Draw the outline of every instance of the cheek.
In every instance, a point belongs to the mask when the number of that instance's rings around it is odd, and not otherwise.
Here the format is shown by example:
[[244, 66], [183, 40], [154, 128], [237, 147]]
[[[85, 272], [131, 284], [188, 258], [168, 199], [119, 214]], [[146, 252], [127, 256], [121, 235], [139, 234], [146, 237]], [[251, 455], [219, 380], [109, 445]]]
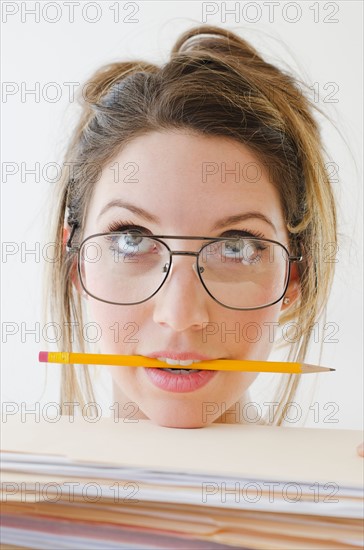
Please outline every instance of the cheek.
[[96, 323], [100, 337], [97, 343], [101, 353], [108, 353], [133, 354], [139, 342], [138, 334], [145, 318], [140, 310], [136, 316], [136, 310], [126, 306], [116, 306], [98, 301], [91, 298], [88, 302], [88, 318], [90, 322]]
[[250, 372], [227, 372], [222, 374], [222, 380], [219, 389], [221, 397], [232, 403], [238, 400], [243, 393], [248, 389], [260, 373]]
[[215, 324], [216, 335], [205, 337], [206, 345], [212, 344], [214, 337], [216, 344], [222, 345], [230, 356], [238, 359], [267, 360], [274, 343], [274, 339], [278, 326], [278, 321], [281, 309], [281, 304], [279, 303], [272, 306], [258, 310], [232, 312], [225, 317], [224, 321]]
[[281, 310], [281, 306], [280, 303], [269, 307], [257, 310], [255, 313], [253, 322], [256, 323], [256, 338], [259, 334], [259, 340], [251, 343], [250, 348], [252, 352], [252, 359], [263, 360], [267, 360], [274, 343], [274, 336], [277, 332], [279, 315]]
[[[260, 339], [256, 342], [257, 350], [260, 353], [264, 352], [268, 355], [274, 343], [274, 337], [279, 323], [278, 321], [281, 309], [281, 304], [279, 303], [269, 307], [255, 311], [253, 321], [256, 328], [256, 336]], [[263, 356], [262, 359], [267, 358]]]

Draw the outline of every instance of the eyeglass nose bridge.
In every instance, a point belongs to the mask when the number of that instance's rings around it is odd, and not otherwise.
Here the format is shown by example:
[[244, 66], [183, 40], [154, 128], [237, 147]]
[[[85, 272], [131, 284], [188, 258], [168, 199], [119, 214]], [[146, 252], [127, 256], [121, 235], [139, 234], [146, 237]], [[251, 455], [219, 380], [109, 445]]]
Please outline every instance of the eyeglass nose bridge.
[[[197, 258], [199, 257], [200, 252], [184, 251], [174, 251], [170, 250], [170, 262], [165, 264], [163, 270], [165, 272], [167, 272], [170, 265], [171, 267], [172, 263], [172, 256], [176, 255], [183, 256], [193, 256]], [[199, 270], [199, 274], [204, 272], [204, 268], [200, 266], [197, 266]]]

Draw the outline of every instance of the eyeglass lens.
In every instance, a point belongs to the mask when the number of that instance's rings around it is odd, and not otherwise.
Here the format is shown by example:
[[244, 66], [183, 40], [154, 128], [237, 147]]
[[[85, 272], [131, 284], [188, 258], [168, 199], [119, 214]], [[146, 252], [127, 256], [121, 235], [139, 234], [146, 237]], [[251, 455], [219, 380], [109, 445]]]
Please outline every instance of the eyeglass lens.
[[[115, 232], [91, 237], [83, 242], [80, 252], [80, 271], [82, 284], [88, 293], [99, 300], [120, 304], [133, 304], [145, 301], [157, 292], [167, 278], [171, 259], [170, 251], [167, 246], [159, 240], [134, 234], [119, 233]], [[199, 275], [207, 291], [221, 304], [233, 308], [256, 308], [271, 304], [279, 300], [285, 292], [289, 269], [289, 263], [286, 249], [277, 243], [258, 238], [242, 237], [238, 239], [229, 239], [208, 243], [201, 249], [197, 262]]]

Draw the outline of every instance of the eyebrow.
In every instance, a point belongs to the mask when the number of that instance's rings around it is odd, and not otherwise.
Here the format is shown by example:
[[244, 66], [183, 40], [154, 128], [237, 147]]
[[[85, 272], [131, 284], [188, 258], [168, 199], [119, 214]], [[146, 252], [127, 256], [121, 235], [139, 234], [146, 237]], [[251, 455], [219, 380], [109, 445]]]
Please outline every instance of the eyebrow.
[[250, 211], [252, 212], [247, 212], [243, 214], [240, 214], [228, 216], [219, 220], [213, 225], [212, 230], [216, 230], [224, 227], [230, 225], [243, 221], [250, 219], [259, 219], [263, 221], [271, 226], [275, 233], [277, 233], [276, 227], [270, 219], [262, 213], [255, 211]]
[[[236, 223], [250, 219], [259, 219], [270, 225], [276, 233], [276, 228], [271, 220], [261, 212], [253, 211], [245, 213], [227, 216], [215, 222], [211, 229], [212, 231], [217, 230]], [[97, 220], [108, 210], [113, 207], [118, 207], [127, 209], [145, 220], [156, 224], [160, 224], [161, 220], [157, 217], [148, 212], [140, 207], [124, 201], [120, 199], [114, 199], [107, 203], [102, 209], [97, 218]]]

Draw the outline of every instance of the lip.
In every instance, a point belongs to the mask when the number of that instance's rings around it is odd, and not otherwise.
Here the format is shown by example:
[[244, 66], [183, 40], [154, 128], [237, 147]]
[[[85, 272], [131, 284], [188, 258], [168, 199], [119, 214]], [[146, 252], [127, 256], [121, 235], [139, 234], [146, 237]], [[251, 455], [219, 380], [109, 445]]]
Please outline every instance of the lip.
[[[159, 368], [144, 368], [144, 372], [152, 384], [160, 389], [168, 392], [183, 393], [196, 391], [204, 386], [217, 375], [219, 371], [215, 370], [203, 370], [189, 374], [182, 375], [172, 374]], [[197, 352], [179, 352], [164, 350], [142, 354], [150, 358], [165, 358], [182, 361], [187, 360], [197, 360], [202, 361], [216, 359]]]
[[158, 388], [168, 392], [183, 393], [195, 391], [201, 388], [217, 375], [219, 371], [208, 370], [182, 375], [174, 374], [164, 371], [159, 368], [142, 367], [146, 375], [154, 386], [158, 387]]
[[215, 359], [205, 355], [194, 352], [179, 352], [181, 353], [164, 350], [163, 351], [159, 351], [148, 354], [142, 354], [145, 356], [151, 358], [156, 358], [160, 357], [183, 361], [184, 360], [201, 360], [199, 361], [208, 360], [213, 360]]

